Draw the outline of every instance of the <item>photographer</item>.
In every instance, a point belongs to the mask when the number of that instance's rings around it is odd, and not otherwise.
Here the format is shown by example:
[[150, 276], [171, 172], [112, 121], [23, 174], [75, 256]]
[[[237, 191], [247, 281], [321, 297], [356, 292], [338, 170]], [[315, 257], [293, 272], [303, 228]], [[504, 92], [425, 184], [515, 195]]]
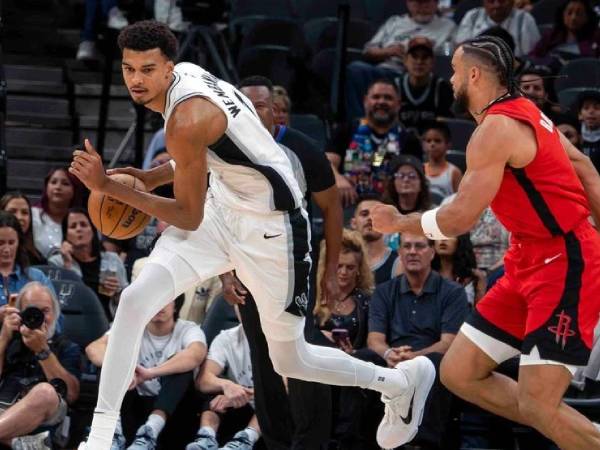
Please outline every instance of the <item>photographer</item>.
[[[28, 445], [32, 445], [31, 438], [38, 438], [39, 446], [34, 448], [46, 448], [43, 443], [48, 434], [48, 429], [52, 429], [62, 423], [67, 411], [67, 404], [75, 401], [79, 394], [79, 367], [81, 354], [78, 346], [56, 331], [57, 318], [60, 313], [60, 306], [54, 293], [41, 283], [33, 281], [25, 285], [19, 293], [15, 307], [7, 306], [0, 334], [0, 441], [11, 444], [15, 448], [27, 448], [22, 441], [26, 441]], [[47, 430], [35, 436], [21, 437], [42, 429]]]

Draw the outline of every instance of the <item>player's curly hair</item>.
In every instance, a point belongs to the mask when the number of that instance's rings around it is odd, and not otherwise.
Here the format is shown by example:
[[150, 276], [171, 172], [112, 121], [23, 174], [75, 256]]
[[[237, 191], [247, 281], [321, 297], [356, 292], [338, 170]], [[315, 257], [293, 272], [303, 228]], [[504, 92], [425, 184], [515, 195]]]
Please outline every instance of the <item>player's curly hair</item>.
[[176, 37], [166, 24], [153, 20], [144, 20], [132, 24], [124, 28], [120, 33], [118, 37], [118, 46], [122, 52], [125, 48], [137, 51], [144, 51], [159, 48], [164, 55], [171, 61], [175, 61], [177, 57], [178, 45]]

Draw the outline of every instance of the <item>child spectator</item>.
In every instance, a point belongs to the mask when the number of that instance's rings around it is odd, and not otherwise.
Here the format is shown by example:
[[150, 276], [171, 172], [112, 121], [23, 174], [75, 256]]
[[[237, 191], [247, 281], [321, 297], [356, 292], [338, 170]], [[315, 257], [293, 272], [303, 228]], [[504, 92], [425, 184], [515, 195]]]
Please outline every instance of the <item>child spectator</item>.
[[581, 147], [582, 151], [590, 158], [596, 169], [600, 171], [600, 92], [590, 90], [580, 94], [578, 105], [579, 119], [582, 123], [581, 128], [581, 136], [582, 140]]
[[462, 173], [460, 169], [446, 160], [446, 156], [447, 152], [450, 148], [451, 138], [450, 130], [446, 124], [438, 122], [432, 122], [426, 126], [422, 136], [423, 150], [429, 160], [424, 165], [425, 173], [429, 182], [429, 188], [433, 199], [439, 199], [438, 203], [445, 198], [457, 191], [460, 182], [462, 178]]
[[[240, 418], [240, 413], [247, 413], [250, 419], [246, 428], [237, 432], [229, 442], [220, 449], [229, 450], [249, 450], [253, 448], [260, 435], [257, 417], [254, 413], [253, 396], [253, 380], [249, 346], [242, 325], [223, 331], [212, 341], [206, 361], [202, 367], [196, 381], [197, 388], [204, 394], [213, 394], [201, 415], [200, 426], [195, 441], [187, 445], [186, 450], [218, 450], [217, 433], [222, 423], [229, 419]], [[235, 308], [237, 318], [241, 321], [237, 304]], [[232, 425], [230, 419], [228, 425]]]

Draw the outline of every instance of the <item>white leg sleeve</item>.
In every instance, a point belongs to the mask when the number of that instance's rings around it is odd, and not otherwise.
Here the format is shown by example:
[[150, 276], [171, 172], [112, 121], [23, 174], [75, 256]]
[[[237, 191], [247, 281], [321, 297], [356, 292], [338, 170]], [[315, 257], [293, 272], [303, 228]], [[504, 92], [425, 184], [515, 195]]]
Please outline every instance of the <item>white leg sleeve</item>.
[[268, 340], [270, 356], [276, 371], [283, 376], [334, 385], [345, 386], [357, 386], [376, 390], [390, 396], [394, 396], [403, 392], [407, 386], [407, 381], [402, 371], [380, 367], [353, 357], [338, 349], [310, 344], [302, 337], [293, 341], [282, 341]]
[[91, 431], [87, 444], [88, 449], [98, 450], [109, 449], [123, 398], [132, 379], [138, 358], [143, 332], [147, 324], [154, 315], [192, 284], [198, 282], [198, 276], [184, 260], [174, 256], [172, 262], [176, 265], [171, 272], [159, 264], [147, 263], [136, 280], [122, 292], [115, 318], [110, 332], [107, 350], [103, 362], [97, 406]]

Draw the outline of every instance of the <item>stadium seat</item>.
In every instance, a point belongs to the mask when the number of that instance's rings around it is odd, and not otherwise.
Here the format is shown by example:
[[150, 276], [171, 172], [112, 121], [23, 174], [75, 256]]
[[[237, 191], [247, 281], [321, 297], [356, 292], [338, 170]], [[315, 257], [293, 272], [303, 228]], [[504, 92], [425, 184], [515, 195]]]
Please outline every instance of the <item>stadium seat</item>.
[[91, 342], [104, 334], [108, 328], [108, 322], [103, 308], [95, 293], [87, 286], [80, 281], [76, 282], [68, 280], [51, 280], [54, 286], [61, 306], [61, 310], [64, 317], [64, 327], [63, 332], [67, 337], [79, 345], [83, 349]]
[[451, 149], [465, 152], [467, 144], [470, 139], [472, 134], [476, 127], [475, 122], [469, 120], [461, 119], [443, 118], [445, 119], [440, 119], [449, 127], [451, 134]]
[[[331, 83], [334, 69], [336, 49], [332, 48], [322, 50], [313, 57], [310, 66], [311, 71], [320, 85], [329, 87]], [[348, 49], [346, 57], [346, 65], [353, 61], [362, 59], [362, 52], [355, 49]]]
[[231, 0], [231, 11], [230, 15], [232, 19], [252, 15], [264, 15], [270, 17], [286, 17], [291, 18], [296, 16], [296, 10], [294, 0]]
[[238, 325], [239, 323], [233, 307], [227, 303], [222, 294], [216, 297], [207, 311], [205, 318], [201, 326], [205, 334], [208, 347], [215, 337], [219, 334], [221, 330], [232, 328]]
[[561, 107], [569, 108], [581, 92], [589, 90], [600, 90], [600, 60], [593, 58], [583, 58], [574, 60], [563, 66], [555, 83], [555, 87]]
[[[312, 53], [315, 54], [324, 49], [328, 48], [332, 48], [336, 46], [338, 27], [338, 18], [324, 17], [310, 20], [304, 24], [304, 33], [307, 44]], [[347, 48], [362, 49], [365, 43], [369, 41], [376, 31], [371, 22], [359, 19], [350, 19], [348, 23], [347, 42]]]
[[448, 150], [446, 157], [447, 161], [456, 166], [464, 173], [466, 169], [466, 156], [465, 151], [457, 150]]
[[535, 20], [538, 25], [547, 24], [552, 24], [554, 23], [556, 11], [565, 0], [539, 0], [533, 3], [533, 7], [531, 13]]
[[262, 75], [270, 79], [274, 84], [281, 85], [289, 90], [295, 81], [296, 61], [294, 61], [289, 47], [269, 45], [261, 45], [243, 49], [240, 53], [238, 59], [238, 72], [241, 79], [248, 76], [255, 75]]
[[294, 20], [279, 18], [267, 18], [260, 21], [249, 24], [242, 32], [240, 51], [246, 48], [262, 45], [273, 45], [289, 47], [293, 56], [301, 58], [305, 54], [305, 45], [303, 32], [299, 25]]
[[300, 18], [305, 21], [316, 18], [323, 17], [337, 17], [338, 11], [338, 6], [341, 4], [348, 4], [350, 7], [350, 17], [358, 19], [368, 19], [367, 9], [365, 4], [372, 0], [329, 0], [325, 1], [321, 0], [296, 0], [296, 9]]
[[70, 281], [81, 282], [82, 280], [80, 276], [76, 273], [74, 271], [59, 267], [48, 265], [40, 265], [36, 266], [32, 266], [42, 271], [50, 280], [55, 281], [65, 280]]
[[482, 0], [461, 0], [457, 5], [453, 15], [453, 19], [456, 24], [460, 24], [463, 18], [469, 10], [482, 6]]
[[290, 114], [290, 126], [304, 133], [318, 142], [320, 146], [320, 150], [324, 151], [327, 139], [327, 129], [324, 121], [314, 114]]
[[451, 65], [452, 55], [434, 55], [434, 66], [433, 70], [434, 74], [448, 81], [449, 81], [453, 74], [453, 70]]
[[367, 0], [366, 4], [368, 17], [374, 24], [381, 24], [387, 20], [390, 16], [397, 15], [403, 15], [408, 12], [405, 1], [391, 0]]

